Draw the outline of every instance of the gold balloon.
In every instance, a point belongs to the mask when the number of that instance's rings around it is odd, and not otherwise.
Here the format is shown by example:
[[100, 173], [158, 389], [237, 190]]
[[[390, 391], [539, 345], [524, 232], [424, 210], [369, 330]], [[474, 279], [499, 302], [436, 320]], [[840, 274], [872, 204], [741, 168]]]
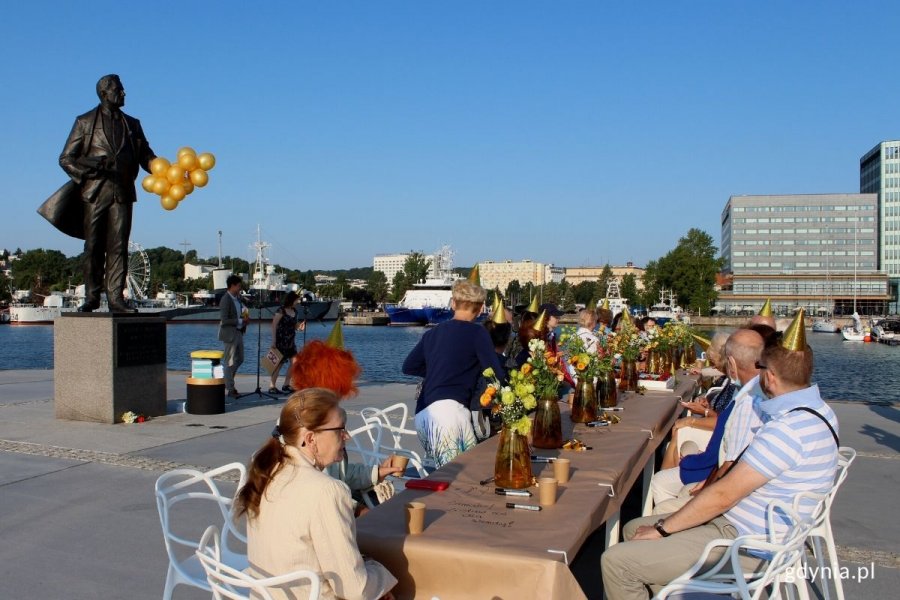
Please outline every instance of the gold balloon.
[[167, 193], [170, 186], [169, 181], [164, 177], [157, 177], [154, 182], [152, 192], [158, 195], [162, 196]]
[[185, 153], [180, 155], [178, 159], [178, 165], [187, 171], [195, 169], [198, 165], [198, 161], [196, 155], [192, 153]]
[[216, 164], [216, 160], [213, 154], [207, 152], [201, 154], [197, 156], [199, 167], [205, 171], [211, 170]]
[[178, 201], [174, 199], [167, 195], [165, 195], [160, 198], [162, 208], [168, 211], [174, 210], [178, 205]]
[[168, 191], [167, 196], [172, 199], [180, 202], [186, 195], [185, 189], [182, 184], [179, 183], [171, 185]]
[[179, 161], [185, 155], [192, 155], [196, 157], [196, 153], [194, 149], [186, 146], [179, 149], [176, 156]]
[[151, 161], [150, 166], [151, 173], [159, 177], [160, 176], [164, 177], [167, 169], [171, 166], [168, 160], [162, 157], [157, 157]]
[[153, 193], [153, 188], [156, 178], [152, 175], [148, 175], [142, 179], [142, 188], [149, 193]]
[[170, 184], [174, 184], [179, 183], [184, 180], [186, 171], [178, 164], [176, 164], [169, 167], [166, 172], [166, 178]]
[[191, 171], [189, 175], [191, 182], [197, 187], [204, 187], [208, 182], [208, 176], [205, 170], [201, 169], [196, 169]]
[[184, 181], [179, 184], [183, 187], [186, 195], [190, 195], [194, 191], [195, 187], [192, 181], [191, 181], [190, 177], [186, 177]]

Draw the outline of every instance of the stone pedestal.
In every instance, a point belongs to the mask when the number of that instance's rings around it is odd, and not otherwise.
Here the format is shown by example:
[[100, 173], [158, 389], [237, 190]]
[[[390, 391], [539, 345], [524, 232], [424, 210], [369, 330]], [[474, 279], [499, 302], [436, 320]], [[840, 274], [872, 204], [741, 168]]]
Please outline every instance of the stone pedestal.
[[167, 411], [166, 323], [165, 318], [136, 314], [94, 313], [63, 313], [54, 323], [54, 392], [56, 418], [107, 423], [121, 422], [122, 413], [130, 411], [152, 417], [165, 415]]

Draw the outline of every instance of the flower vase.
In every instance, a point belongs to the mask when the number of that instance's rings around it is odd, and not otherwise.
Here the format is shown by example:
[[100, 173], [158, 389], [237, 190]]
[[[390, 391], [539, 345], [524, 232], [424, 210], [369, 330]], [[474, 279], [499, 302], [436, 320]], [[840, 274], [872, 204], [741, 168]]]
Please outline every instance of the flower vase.
[[673, 375], [678, 369], [682, 368], [683, 352], [683, 348], [679, 347], [676, 347], [671, 350], [671, 371]]
[[551, 396], [539, 400], [535, 414], [532, 435], [532, 445], [537, 448], [550, 449], [556, 449], [562, 447], [563, 439], [561, 425], [561, 417], [557, 398]]
[[696, 363], [697, 357], [695, 347], [693, 342], [691, 342], [686, 346], [685, 353], [686, 356], [685, 361], [688, 367], [692, 367]]
[[656, 350], [652, 350], [648, 352], [647, 368], [647, 372], [653, 374], [658, 374], [660, 371], [659, 356]]
[[531, 455], [527, 437], [519, 434], [510, 428], [504, 426], [500, 433], [495, 462], [495, 485], [498, 487], [514, 489], [523, 489], [528, 487], [532, 484]]
[[681, 349], [681, 355], [679, 365], [679, 369], [685, 369], [690, 366], [689, 357], [689, 349], [686, 345], [685, 347]]
[[598, 382], [598, 391], [597, 395], [600, 406], [607, 408], [615, 407], [617, 404], [617, 381], [613, 370], [609, 371], [601, 375]]
[[619, 391], [637, 391], [638, 387], [638, 374], [635, 361], [623, 359], [620, 376], [619, 387]]
[[575, 388], [571, 416], [572, 421], [578, 423], [585, 423], [597, 420], [598, 415], [597, 394], [593, 382], [585, 379], [577, 382]]

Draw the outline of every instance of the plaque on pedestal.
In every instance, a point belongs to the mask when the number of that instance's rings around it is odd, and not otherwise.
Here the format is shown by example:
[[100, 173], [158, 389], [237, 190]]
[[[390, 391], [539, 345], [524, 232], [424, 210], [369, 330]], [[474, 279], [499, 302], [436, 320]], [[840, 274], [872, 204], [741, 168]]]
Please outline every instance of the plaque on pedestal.
[[165, 415], [167, 411], [166, 344], [166, 322], [164, 318], [139, 314], [95, 313], [63, 313], [54, 323], [54, 392], [56, 418], [109, 423], [120, 422], [123, 413], [130, 411], [152, 417]]

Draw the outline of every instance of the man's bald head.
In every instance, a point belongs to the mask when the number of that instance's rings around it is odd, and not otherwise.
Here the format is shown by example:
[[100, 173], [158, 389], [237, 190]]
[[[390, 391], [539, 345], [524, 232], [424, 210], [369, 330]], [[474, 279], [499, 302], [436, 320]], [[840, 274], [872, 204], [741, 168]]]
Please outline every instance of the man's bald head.
[[765, 345], [762, 336], [755, 331], [748, 329], [740, 329], [731, 334], [726, 344], [725, 351], [728, 361], [737, 372], [740, 380], [745, 383], [757, 375], [758, 371], [756, 364], [760, 359]]

